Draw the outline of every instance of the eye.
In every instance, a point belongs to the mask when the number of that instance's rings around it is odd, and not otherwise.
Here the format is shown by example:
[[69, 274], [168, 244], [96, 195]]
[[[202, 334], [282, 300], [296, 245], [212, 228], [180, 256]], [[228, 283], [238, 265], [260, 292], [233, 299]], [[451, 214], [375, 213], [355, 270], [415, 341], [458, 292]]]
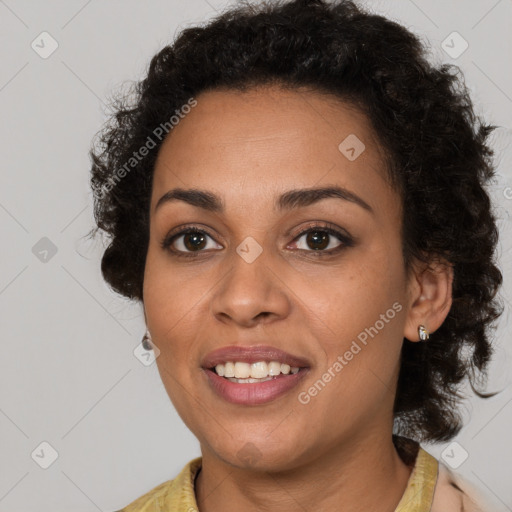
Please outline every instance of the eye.
[[294, 240], [297, 249], [309, 252], [317, 252], [319, 256], [322, 252], [330, 254], [338, 252], [347, 246], [353, 246], [353, 241], [349, 236], [328, 225], [312, 225], [307, 229], [302, 231]]
[[223, 247], [216, 243], [210, 235], [206, 231], [196, 228], [185, 228], [178, 232], [169, 234], [161, 243], [162, 248], [170, 251], [174, 253], [178, 256], [194, 256], [194, 253], [203, 252], [204, 249], [222, 249]]
[[[300, 232], [294, 239], [291, 245], [287, 246], [288, 249], [294, 249], [312, 254], [316, 256], [326, 256], [335, 254], [344, 249], [353, 245], [353, 240], [349, 235], [342, 232], [337, 229], [330, 224], [325, 225], [311, 224], [308, 228]], [[207, 250], [216, 250], [223, 249], [223, 246], [217, 243], [210, 234], [204, 230], [194, 226], [185, 226], [178, 231], [174, 231], [168, 234], [161, 243], [161, 247], [176, 256], [181, 257], [195, 257]]]

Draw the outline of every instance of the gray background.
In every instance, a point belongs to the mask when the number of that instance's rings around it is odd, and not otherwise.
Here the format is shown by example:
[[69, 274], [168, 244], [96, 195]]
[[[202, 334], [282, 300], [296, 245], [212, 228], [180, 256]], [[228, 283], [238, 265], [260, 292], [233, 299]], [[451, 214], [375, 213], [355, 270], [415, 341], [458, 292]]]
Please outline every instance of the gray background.
[[[134, 354], [145, 328], [141, 307], [116, 296], [103, 282], [99, 271], [102, 243], [83, 238], [93, 225], [92, 196], [88, 187], [89, 160], [87, 154], [92, 138], [105, 119], [102, 103], [125, 81], [141, 79], [152, 55], [172, 40], [179, 29], [207, 19], [229, 3], [218, 0], [155, 0], [151, 2], [108, 0], [44, 1], [0, 0], [0, 72], [1, 144], [0, 221], [2, 237], [0, 295], [2, 354], [0, 361], [0, 512], [108, 511], [120, 508], [160, 483], [174, 477], [187, 461], [200, 454], [198, 444], [178, 417], [164, 390], [155, 364], [145, 366]], [[512, 76], [510, 67], [512, 0], [452, 1], [369, 1], [369, 7], [399, 21], [432, 43], [432, 60], [457, 64], [463, 70], [478, 111], [499, 127], [494, 137], [500, 176], [492, 188], [502, 235], [499, 258], [506, 278], [502, 294], [507, 305], [497, 333], [497, 355], [491, 367], [489, 390], [504, 390], [497, 397], [484, 401], [472, 398], [465, 403], [467, 425], [457, 438], [456, 455], [463, 449], [470, 455], [457, 471], [476, 485], [503, 510], [512, 510], [512, 394], [511, 379], [512, 343], [510, 335], [512, 184], [511, 158]], [[442, 49], [442, 42], [455, 30], [470, 44], [463, 54], [453, 59]], [[44, 60], [30, 45], [45, 30], [58, 42], [58, 49]], [[39, 466], [52, 455], [47, 441], [59, 456], [46, 470]], [[450, 444], [425, 446], [437, 458]], [[58, 251], [53, 254], [49, 243], [46, 236]], [[457, 51], [459, 42], [450, 43]]]

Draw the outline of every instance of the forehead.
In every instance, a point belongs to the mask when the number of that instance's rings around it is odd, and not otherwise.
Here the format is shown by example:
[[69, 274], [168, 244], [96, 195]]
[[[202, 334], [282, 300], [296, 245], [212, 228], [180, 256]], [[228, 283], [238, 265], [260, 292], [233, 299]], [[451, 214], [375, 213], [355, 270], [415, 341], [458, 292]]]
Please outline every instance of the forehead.
[[[336, 183], [371, 198], [380, 193], [390, 194], [382, 151], [366, 116], [353, 106], [329, 95], [303, 90], [288, 90], [273, 86], [265, 86], [242, 92], [230, 90], [209, 91], [196, 96], [197, 104], [169, 133], [161, 146], [155, 166], [153, 184], [155, 196], [175, 187], [208, 189], [228, 199], [229, 193], [246, 194], [242, 199], [249, 200], [258, 192], [261, 196], [270, 196], [286, 190]], [[152, 197], [153, 208], [159, 197]]]

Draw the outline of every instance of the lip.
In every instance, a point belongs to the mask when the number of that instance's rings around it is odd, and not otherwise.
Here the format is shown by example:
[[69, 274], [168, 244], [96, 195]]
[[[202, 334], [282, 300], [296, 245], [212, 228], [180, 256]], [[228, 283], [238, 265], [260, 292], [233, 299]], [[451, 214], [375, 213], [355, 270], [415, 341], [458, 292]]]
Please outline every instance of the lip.
[[[290, 354], [273, 346], [259, 345], [250, 347], [237, 345], [233, 345], [220, 348], [211, 352], [204, 358], [201, 364], [203, 372], [206, 374], [210, 387], [218, 396], [231, 403], [241, 405], [257, 405], [266, 403], [276, 399], [293, 389], [305, 376], [310, 370], [310, 362], [304, 358]], [[278, 361], [293, 367], [298, 367], [300, 371], [295, 374], [280, 374], [267, 381], [252, 383], [236, 383], [218, 375], [213, 369], [218, 364], [222, 364], [229, 361], [252, 363], [263, 361]]]
[[[290, 365], [292, 367], [309, 368], [310, 364], [305, 358], [293, 355], [275, 347], [262, 345], [247, 347], [248, 346], [233, 345], [220, 348], [211, 352], [205, 357], [201, 363], [202, 369], [209, 369], [214, 367], [218, 364], [223, 364], [229, 361], [236, 362], [236, 361], [249, 363], [253, 363], [261, 361], [278, 361], [282, 363]], [[249, 384], [242, 384], [245, 386], [251, 385]]]
[[208, 378], [208, 382], [215, 393], [226, 401], [233, 404], [250, 406], [253, 405], [260, 405], [274, 400], [290, 391], [297, 386], [302, 379], [308, 374], [310, 368], [301, 368], [298, 373], [286, 375], [282, 374], [275, 376], [270, 380], [262, 382], [244, 384], [232, 382], [223, 377], [218, 376], [215, 371], [203, 368], [202, 370]]

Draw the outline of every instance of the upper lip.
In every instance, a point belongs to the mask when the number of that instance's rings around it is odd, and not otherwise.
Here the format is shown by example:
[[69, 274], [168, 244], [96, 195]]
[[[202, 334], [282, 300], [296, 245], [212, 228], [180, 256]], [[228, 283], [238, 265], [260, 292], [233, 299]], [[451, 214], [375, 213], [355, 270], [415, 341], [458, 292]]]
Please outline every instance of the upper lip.
[[293, 367], [309, 367], [308, 361], [301, 357], [293, 355], [275, 347], [261, 345], [249, 346], [231, 345], [215, 350], [206, 355], [200, 365], [204, 368], [212, 368], [219, 364], [223, 364], [229, 361], [235, 362], [237, 361], [242, 362], [253, 363], [261, 361], [278, 361], [281, 363], [287, 364]]

